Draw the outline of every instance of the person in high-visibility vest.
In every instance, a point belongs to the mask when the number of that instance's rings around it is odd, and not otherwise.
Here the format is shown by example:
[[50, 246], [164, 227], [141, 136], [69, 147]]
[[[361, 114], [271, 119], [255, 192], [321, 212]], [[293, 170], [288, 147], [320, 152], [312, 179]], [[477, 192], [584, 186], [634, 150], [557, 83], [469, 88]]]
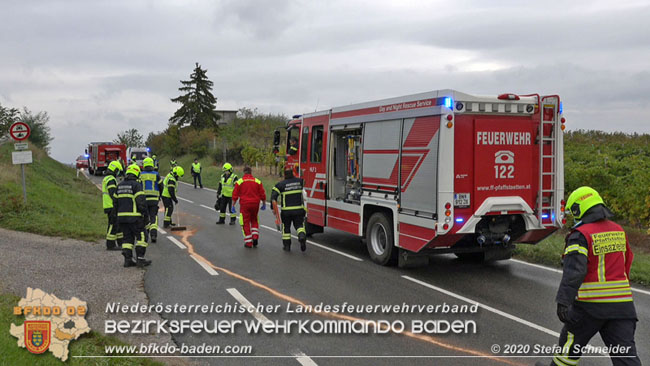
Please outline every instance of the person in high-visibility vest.
[[274, 207], [275, 214], [275, 205], [281, 206], [281, 211], [283, 250], [290, 251], [291, 243], [291, 225], [293, 225], [297, 233], [301, 251], [306, 251], [306, 241], [305, 218], [306, 213], [303, 198], [303, 189], [304, 183], [303, 179], [295, 177], [291, 169], [284, 170], [284, 180], [277, 183], [272, 190], [271, 197], [271, 202]]
[[230, 225], [234, 225], [237, 218], [237, 214], [231, 213], [232, 209], [232, 197], [235, 184], [239, 178], [233, 171], [233, 166], [229, 163], [225, 163], [222, 168], [223, 173], [222, 173], [217, 190], [217, 201], [214, 208], [219, 211], [219, 219], [215, 224], [225, 224], [226, 212], [230, 213]]
[[637, 355], [634, 337], [637, 319], [629, 278], [633, 255], [626, 235], [621, 226], [609, 220], [614, 214], [607, 208], [598, 192], [590, 187], [583, 186], [572, 192], [567, 200], [567, 207], [578, 222], [567, 236], [563, 259], [563, 275], [556, 297], [558, 318], [564, 323], [559, 340], [560, 352], [555, 353], [551, 365], [568, 366], [578, 365], [582, 349], [596, 333], [600, 333], [605, 345], [612, 348], [610, 355], [613, 365], [641, 365]]
[[[144, 240], [143, 225], [143, 220], [147, 214], [146, 198], [140, 182], [138, 182], [138, 178], [140, 171], [133, 166], [129, 166], [125, 174], [125, 178], [117, 187], [114, 203], [117, 208], [117, 220], [124, 235], [122, 246], [122, 253], [124, 257], [124, 267], [131, 267], [136, 265], [140, 267], [148, 266], [152, 262], [144, 258], [146, 252], [147, 244]], [[133, 261], [133, 251], [135, 245], [136, 261]]]
[[197, 187], [197, 180], [198, 178], [198, 182], [201, 189], [203, 188], [201, 178], [201, 174], [202, 168], [200, 162], [198, 162], [198, 159], [194, 159], [194, 161], [192, 164], [191, 169], [191, 173], [193, 177], [194, 185], [195, 190]]
[[174, 207], [174, 203], [178, 204], [178, 200], [176, 196], [177, 188], [177, 179], [183, 176], [184, 172], [183, 168], [179, 166], [175, 166], [165, 178], [163, 182], [162, 200], [165, 208], [164, 224], [162, 225], [166, 228], [175, 225], [172, 221], [172, 215]]
[[153, 153], [152, 158], [154, 162], [154, 170], [157, 171], [159, 170], [159, 162], [157, 158], [157, 156], [158, 155], [154, 154]]
[[260, 180], [252, 176], [252, 169], [248, 166], [244, 168], [244, 176], [236, 182], [232, 197], [232, 206], [231, 210], [234, 214], [234, 207], [237, 201], [241, 199], [240, 204], [240, 220], [244, 237], [244, 244], [247, 249], [258, 246], [259, 233], [258, 212], [261, 200], [262, 204], [262, 211], [266, 208], [265, 202], [266, 196], [264, 188]]
[[118, 250], [122, 249], [117, 245], [118, 234], [117, 213], [115, 208], [113, 202], [117, 187], [117, 182], [116, 177], [122, 170], [121, 164], [117, 161], [111, 161], [107, 169], [107, 173], [102, 182], [102, 199], [104, 212], [107, 216], [108, 223], [106, 237], [106, 250]]
[[148, 157], [143, 160], [143, 169], [140, 175], [140, 177], [146, 197], [149, 219], [148, 224], [145, 228], [145, 238], [151, 238], [152, 243], [155, 243], [157, 239], [158, 219], [158, 214], [161, 186], [162, 188], [162, 180], [155, 168], [155, 164], [153, 158]]

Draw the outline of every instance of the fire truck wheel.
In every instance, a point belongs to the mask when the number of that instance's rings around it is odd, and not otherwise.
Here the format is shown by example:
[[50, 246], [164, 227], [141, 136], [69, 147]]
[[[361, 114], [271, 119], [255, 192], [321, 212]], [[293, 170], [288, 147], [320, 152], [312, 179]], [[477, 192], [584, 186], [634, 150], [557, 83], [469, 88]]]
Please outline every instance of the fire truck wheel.
[[370, 217], [366, 231], [366, 245], [371, 259], [376, 263], [382, 265], [394, 265], [398, 258], [398, 250], [394, 245], [392, 225], [387, 217], [383, 213], [377, 212]]

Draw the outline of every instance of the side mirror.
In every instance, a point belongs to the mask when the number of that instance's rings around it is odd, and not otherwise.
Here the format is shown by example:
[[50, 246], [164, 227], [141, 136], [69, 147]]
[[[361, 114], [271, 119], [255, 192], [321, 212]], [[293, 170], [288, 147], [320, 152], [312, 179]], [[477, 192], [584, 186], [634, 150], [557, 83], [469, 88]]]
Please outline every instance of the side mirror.
[[274, 132], [273, 143], [274, 146], [279, 146], [280, 144], [280, 132], [279, 130], [275, 130]]

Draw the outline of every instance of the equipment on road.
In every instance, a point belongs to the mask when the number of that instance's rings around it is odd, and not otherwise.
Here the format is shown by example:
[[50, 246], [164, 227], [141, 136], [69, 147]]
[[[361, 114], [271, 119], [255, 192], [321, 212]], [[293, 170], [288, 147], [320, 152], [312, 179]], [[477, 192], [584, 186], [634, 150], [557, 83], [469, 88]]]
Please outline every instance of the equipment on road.
[[565, 223], [563, 159], [563, 133], [565, 121], [559, 96], [501, 94], [493, 96], [470, 95], [453, 90], [440, 90], [339, 107], [296, 116], [287, 124], [286, 149], [280, 149], [280, 130], [274, 134], [275, 151], [292, 151], [285, 156], [286, 166], [306, 182], [307, 234], [321, 233], [326, 226], [366, 238], [370, 257], [378, 264], [405, 264], [410, 260], [428, 259], [431, 254], [454, 253], [460, 257], [473, 257], [488, 260], [506, 259], [511, 257], [515, 242], [535, 244], [554, 232]]
[[127, 159], [126, 149], [126, 145], [122, 144], [115, 144], [111, 142], [91, 142], [85, 151], [86, 155], [88, 155], [88, 170], [90, 174], [97, 175], [103, 175], [111, 161], [121, 161], [121, 166], [125, 167]]
[[277, 206], [277, 202], [273, 201], [271, 203], [274, 216], [275, 216], [275, 223], [276, 229], [280, 232], [282, 232], [282, 227], [280, 214], [278, 204]]
[[180, 225], [179, 216], [180, 216], [178, 210], [178, 203], [176, 203], [176, 226], [171, 227], [171, 231], [184, 231], [188, 229], [184, 226], [182, 226]]

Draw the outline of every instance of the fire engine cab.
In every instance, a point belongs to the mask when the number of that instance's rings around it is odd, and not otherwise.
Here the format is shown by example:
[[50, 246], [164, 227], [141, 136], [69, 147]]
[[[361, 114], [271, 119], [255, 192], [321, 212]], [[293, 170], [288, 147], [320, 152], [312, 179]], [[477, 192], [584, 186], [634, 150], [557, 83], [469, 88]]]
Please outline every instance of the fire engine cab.
[[[559, 96], [502, 94], [497, 96], [476, 96], [452, 90], [441, 90], [357, 104], [296, 116], [287, 124], [286, 163], [305, 182], [308, 235], [321, 232], [326, 226], [365, 238], [370, 258], [380, 265], [397, 264], [404, 266], [426, 262], [432, 253], [455, 253], [458, 257], [485, 260], [509, 259], [516, 243], [537, 243], [564, 224], [563, 130], [565, 121]], [[273, 142], [280, 151], [280, 131], [276, 131]]]

